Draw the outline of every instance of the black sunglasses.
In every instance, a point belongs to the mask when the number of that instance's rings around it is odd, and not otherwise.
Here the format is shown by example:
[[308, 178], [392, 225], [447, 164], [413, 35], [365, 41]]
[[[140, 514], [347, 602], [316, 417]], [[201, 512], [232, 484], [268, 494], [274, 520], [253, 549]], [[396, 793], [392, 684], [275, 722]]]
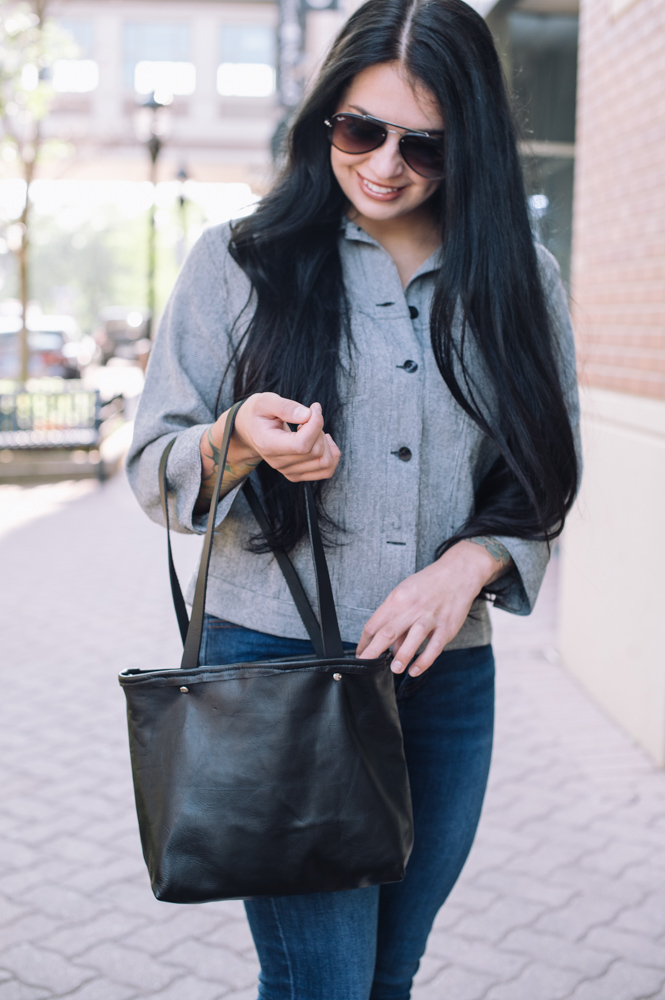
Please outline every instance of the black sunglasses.
[[[331, 144], [342, 152], [357, 155], [370, 152], [380, 147], [385, 141], [389, 131], [404, 128], [393, 123], [363, 115], [350, 113], [339, 113], [325, 120]], [[441, 179], [444, 174], [443, 132], [437, 133], [414, 131], [406, 131], [399, 141], [400, 153], [406, 164], [418, 174], [429, 179]]]

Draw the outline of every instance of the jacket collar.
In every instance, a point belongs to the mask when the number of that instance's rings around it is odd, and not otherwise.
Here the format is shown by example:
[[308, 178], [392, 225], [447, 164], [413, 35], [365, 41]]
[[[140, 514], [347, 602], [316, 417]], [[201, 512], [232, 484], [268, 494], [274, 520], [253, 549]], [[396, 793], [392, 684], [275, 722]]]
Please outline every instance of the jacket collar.
[[[346, 241], [357, 242], [368, 244], [377, 248], [386, 255], [387, 252], [376, 239], [346, 216], [342, 218], [341, 231]], [[438, 247], [418, 269], [410, 279], [409, 284], [421, 276], [440, 270], [442, 263], [442, 248]]]

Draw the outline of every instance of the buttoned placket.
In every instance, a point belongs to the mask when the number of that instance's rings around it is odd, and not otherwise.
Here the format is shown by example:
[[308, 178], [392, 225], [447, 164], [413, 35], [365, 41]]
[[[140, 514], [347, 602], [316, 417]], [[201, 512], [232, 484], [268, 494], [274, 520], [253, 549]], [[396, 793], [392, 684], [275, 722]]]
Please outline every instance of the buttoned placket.
[[396, 573], [403, 578], [415, 572], [418, 531], [419, 492], [424, 396], [423, 334], [424, 318], [422, 283], [421, 278], [439, 265], [435, 254], [429, 258], [403, 288], [396, 266], [383, 247], [363, 230], [354, 225], [346, 225], [346, 237], [373, 246], [363, 251], [366, 286], [377, 292], [373, 308], [367, 310], [378, 323], [385, 343], [384, 362], [389, 368], [389, 417], [385, 438], [387, 454], [388, 494], [383, 526], [384, 551], [391, 577]]

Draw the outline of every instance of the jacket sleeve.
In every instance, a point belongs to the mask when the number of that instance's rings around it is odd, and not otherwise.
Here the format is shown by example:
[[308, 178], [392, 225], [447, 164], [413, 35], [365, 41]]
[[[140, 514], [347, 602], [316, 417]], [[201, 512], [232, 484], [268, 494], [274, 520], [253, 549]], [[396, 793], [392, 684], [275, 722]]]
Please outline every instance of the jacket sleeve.
[[[164, 449], [173, 437], [177, 439], [168, 459], [167, 476], [170, 521], [174, 529], [181, 532], [203, 532], [208, 515], [194, 515], [194, 508], [199, 492], [201, 475], [200, 440], [207, 427], [232, 403], [232, 372], [227, 374], [219, 403], [216, 407], [221, 382], [232, 353], [230, 345], [236, 318], [248, 301], [250, 292], [248, 279], [230, 257], [228, 250], [229, 228], [221, 225], [206, 231], [191, 251], [180, 273], [166, 308], [147, 369], [145, 385], [136, 415], [133, 440], [127, 457], [127, 471], [129, 482], [141, 506], [152, 520], [164, 524], [159, 497], [158, 467]], [[218, 525], [227, 514], [238, 491], [239, 485], [220, 502], [216, 519]]]
[[[559, 266], [552, 254], [542, 246], [537, 245], [542, 280], [558, 353], [559, 375], [566, 405], [571, 420], [579, 471], [581, 475], [582, 463], [580, 428], [580, 411], [578, 394], [574, 336], [569, 312], [567, 295], [561, 279]], [[529, 615], [534, 607], [550, 556], [550, 548], [545, 542], [525, 540], [507, 536], [496, 536], [509, 552], [515, 566], [501, 579], [494, 602], [496, 607], [520, 615]]]

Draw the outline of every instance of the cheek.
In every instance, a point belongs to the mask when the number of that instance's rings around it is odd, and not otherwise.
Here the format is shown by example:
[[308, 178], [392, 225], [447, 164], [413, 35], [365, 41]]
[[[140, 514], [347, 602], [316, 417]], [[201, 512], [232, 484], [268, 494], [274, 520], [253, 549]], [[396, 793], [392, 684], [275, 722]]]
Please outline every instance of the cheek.
[[363, 157], [355, 157], [351, 158], [348, 154], [345, 154], [333, 147], [331, 148], [331, 166], [334, 174], [340, 184], [347, 182], [350, 175], [351, 171]]
[[331, 166], [335, 177], [341, 189], [345, 196], [355, 206], [358, 196], [357, 184], [355, 170], [366, 157], [360, 156], [350, 156], [334, 149], [331, 155]]
[[338, 181], [340, 181], [341, 170], [341, 166], [338, 153], [335, 147], [331, 147], [331, 155], [330, 160], [333, 173]]

